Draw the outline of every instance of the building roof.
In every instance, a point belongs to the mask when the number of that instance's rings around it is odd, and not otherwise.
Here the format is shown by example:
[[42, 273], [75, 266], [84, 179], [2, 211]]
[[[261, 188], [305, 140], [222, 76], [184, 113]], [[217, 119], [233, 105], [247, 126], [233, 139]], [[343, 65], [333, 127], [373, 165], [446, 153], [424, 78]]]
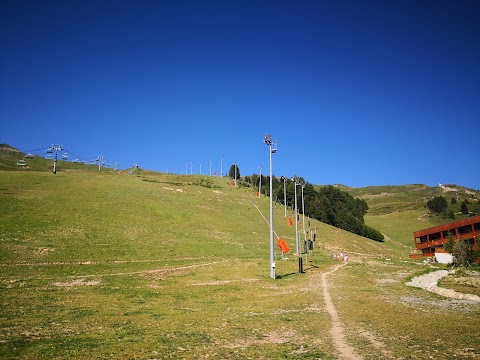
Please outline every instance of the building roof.
[[416, 238], [430, 234], [439, 232], [446, 231], [456, 228], [477, 223], [480, 223], [480, 215], [475, 216], [464, 219], [436, 226], [425, 229], [419, 230], [414, 232], [414, 237]]

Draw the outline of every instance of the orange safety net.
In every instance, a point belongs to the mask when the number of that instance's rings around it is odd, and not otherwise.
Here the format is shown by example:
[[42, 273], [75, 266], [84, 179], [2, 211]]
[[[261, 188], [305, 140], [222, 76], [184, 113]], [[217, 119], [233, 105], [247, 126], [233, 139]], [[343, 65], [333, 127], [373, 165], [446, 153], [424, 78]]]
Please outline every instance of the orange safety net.
[[288, 220], [288, 224], [291, 228], [293, 225], [292, 220], [289, 216]]

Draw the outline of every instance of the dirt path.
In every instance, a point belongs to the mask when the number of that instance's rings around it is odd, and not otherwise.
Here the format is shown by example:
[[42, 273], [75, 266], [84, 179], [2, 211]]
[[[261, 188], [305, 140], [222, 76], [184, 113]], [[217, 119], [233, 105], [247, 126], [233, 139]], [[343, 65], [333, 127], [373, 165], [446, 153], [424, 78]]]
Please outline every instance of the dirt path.
[[346, 265], [345, 264], [337, 265], [337, 266], [329, 272], [322, 274], [322, 281], [323, 293], [327, 312], [329, 313], [332, 319], [332, 331], [331, 329], [332, 338], [336, 348], [340, 353], [340, 358], [350, 360], [363, 359], [354, 353], [354, 349], [346, 342], [345, 337], [343, 331], [343, 326], [340, 320], [337, 312], [334, 306], [330, 295], [328, 289], [327, 275], [328, 275], [338, 270], [341, 267]]
[[422, 288], [431, 292], [447, 297], [455, 299], [466, 300], [474, 302], [480, 302], [480, 297], [476, 295], [460, 293], [453, 290], [444, 288], [438, 287], [438, 281], [449, 274], [449, 271], [445, 270], [439, 270], [415, 277], [409, 282], [405, 285]]

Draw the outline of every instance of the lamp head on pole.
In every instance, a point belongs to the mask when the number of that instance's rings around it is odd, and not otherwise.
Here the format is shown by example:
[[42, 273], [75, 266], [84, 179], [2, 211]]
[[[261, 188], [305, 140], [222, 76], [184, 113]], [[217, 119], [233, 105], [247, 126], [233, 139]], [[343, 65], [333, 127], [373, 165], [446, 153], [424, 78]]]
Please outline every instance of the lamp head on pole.
[[270, 134], [266, 134], [264, 138], [264, 143], [268, 145], [271, 145], [272, 143], [272, 139]]

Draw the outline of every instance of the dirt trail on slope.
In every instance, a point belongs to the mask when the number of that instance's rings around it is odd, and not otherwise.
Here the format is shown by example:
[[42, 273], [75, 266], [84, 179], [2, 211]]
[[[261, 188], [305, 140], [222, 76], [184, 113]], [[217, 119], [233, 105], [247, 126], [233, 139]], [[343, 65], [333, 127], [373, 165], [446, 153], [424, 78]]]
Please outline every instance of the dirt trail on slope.
[[409, 282], [405, 285], [422, 288], [431, 292], [447, 297], [455, 299], [465, 300], [473, 302], [480, 302], [480, 296], [472, 294], [467, 294], [461, 293], [451, 289], [444, 288], [438, 287], [438, 281], [444, 277], [446, 277], [450, 272], [446, 270], [439, 270], [415, 277]]
[[336, 348], [340, 352], [340, 356], [342, 359], [355, 360], [364, 359], [354, 353], [354, 349], [346, 342], [345, 337], [343, 331], [343, 327], [336, 310], [334, 306], [330, 295], [328, 289], [327, 275], [331, 274], [341, 267], [347, 264], [342, 264], [337, 266], [329, 272], [322, 274], [322, 281], [323, 293], [327, 312], [329, 313], [332, 319], [332, 331], [331, 329], [332, 338]]

